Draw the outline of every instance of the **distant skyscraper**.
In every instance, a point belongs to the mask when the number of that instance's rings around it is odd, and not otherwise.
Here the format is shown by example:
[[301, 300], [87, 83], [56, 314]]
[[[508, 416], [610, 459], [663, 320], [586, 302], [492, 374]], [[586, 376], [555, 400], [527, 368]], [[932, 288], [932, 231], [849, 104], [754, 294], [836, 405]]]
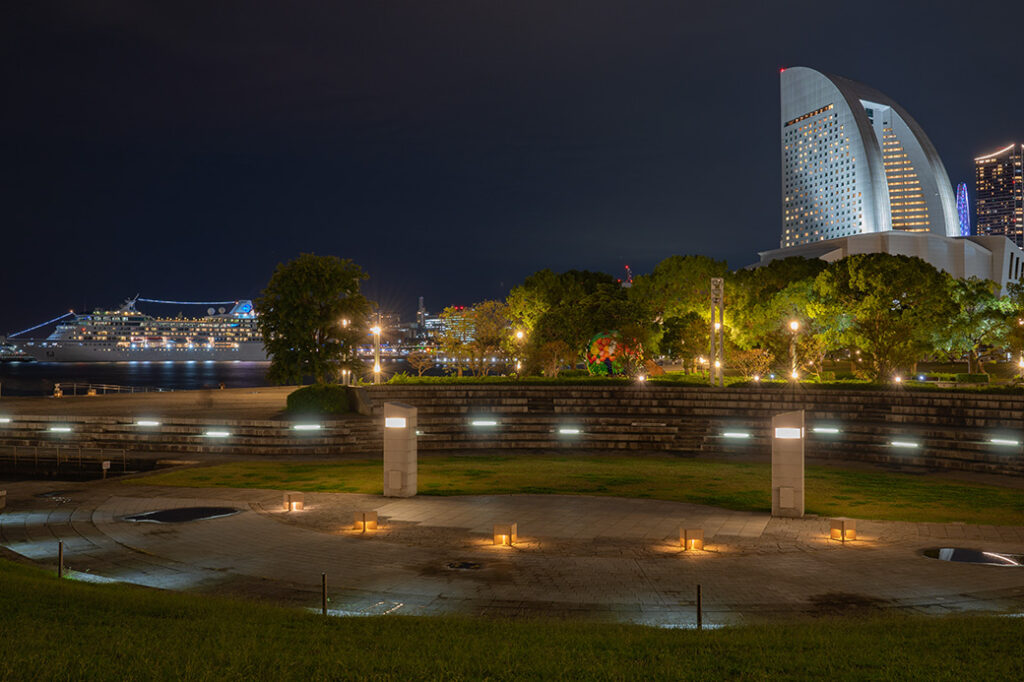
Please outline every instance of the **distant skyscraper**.
[[971, 224], [969, 204], [968, 191], [966, 183], [961, 183], [957, 186], [956, 201], [960, 232], [960, 236], [964, 237], [971, 236]]
[[941, 160], [922, 129], [901, 106], [877, 90], [842, 77], [825, 74], [806, 67], [785, 68], [781, 74], [782, 230], [780, 246], [787, 247], [855, 235], [893, 230], [931, 233], [951, 237], [961, 235], [953, 190]]
[[1004, 235], [1020, 246], [1024, 246], [1024, 183], [1022, 176], [1022, 162], [1024, 155], [1024, 146], [1013, 143], [998, 151], [975, 159], [976, 171], [976, 235]]

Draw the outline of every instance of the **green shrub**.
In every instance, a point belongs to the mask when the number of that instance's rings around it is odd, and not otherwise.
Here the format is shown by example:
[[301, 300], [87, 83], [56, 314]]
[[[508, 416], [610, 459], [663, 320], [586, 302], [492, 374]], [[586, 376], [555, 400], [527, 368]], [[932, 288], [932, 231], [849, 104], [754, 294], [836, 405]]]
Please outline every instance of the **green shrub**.
[[341, 414], [351, 411], [346, 387], [335, 384], [314, 384], [298, 389], [287, 396], [287, 410], [292, 413], [307, 414]]
[[957, 375], [952, 373], [929, 372], [924, 374], [925, 380], [928, 381], [937, 381], [948, 382], [957, 381]]
[[989, 383], [989, 375], [984, 373], [978, 374], [961, 373], [955, 375], [957, 383]]

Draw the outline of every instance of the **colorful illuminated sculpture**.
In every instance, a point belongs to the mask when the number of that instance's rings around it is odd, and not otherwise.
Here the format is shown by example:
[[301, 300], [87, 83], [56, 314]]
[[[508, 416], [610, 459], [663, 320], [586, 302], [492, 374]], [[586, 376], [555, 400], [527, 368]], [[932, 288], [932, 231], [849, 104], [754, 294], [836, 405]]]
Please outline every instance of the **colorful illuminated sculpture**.
[[628, 362], [636, 358], [636, 351], [624, 343], [620, 332], [613, 330], [598, 333], [589, 342], [587, 350], [587, 365], [590, 373], [596, 375], [622, 375], [627, 373]]

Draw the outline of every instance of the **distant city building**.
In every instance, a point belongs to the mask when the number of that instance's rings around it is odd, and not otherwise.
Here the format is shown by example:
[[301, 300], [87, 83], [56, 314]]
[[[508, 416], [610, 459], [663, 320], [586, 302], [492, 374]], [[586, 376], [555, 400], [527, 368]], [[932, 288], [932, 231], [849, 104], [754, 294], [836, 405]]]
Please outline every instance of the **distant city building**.
[[1015, 242], [1018, 246], [1024, 246], [1024, 179], [1022, 175], [1022, 158], [1024, 154], [1024, 146], [1014, 143], [993, 153], [976, 158], [976, 212], [975, 233], [981, 235], [1003, 235]]
[[891, 230], [887, 232], [856, 235], [761, 252], [759, 265], [764, 265], [774, 260], [790, 257], [818, 258], [828, 262], [833, 262], [854, 254], [882, 253], [918, 257], [956, 278], [976, 277], [994, 281], [1004, 293], [1008, 283], [1019, 281], [1024, 273], [1024, 251], [1007, 238], [1000, 236], [947, 237], [930, 233], [913, 233], [906, 231]]
[[957, 187], [956, 199], [959, 224], [961, 237], [966, 237], [971, 236], [971, 217], [969, 205], [968, 189], [966, 183], [960, 183]]
[[961, 235], [951, 183], [936, 150], [918, 124], [893, 100], [864, 84], [804, 67], [793, 67], [781, 71], [782, 230], [780, 247], [790, 247], [857, 235], [901, 230], [950, 237]]

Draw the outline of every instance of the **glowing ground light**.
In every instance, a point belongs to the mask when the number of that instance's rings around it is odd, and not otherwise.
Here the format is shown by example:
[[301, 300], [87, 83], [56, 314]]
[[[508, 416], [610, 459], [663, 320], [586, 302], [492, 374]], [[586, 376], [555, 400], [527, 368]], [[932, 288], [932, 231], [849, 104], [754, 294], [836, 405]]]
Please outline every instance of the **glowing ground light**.
[[6, 417], [0, 417], [0, 423], [11, 423], [11, 419]]
[[1015, 440], [994, 438], [989, 440], [989, 442], [996, 445], [1011, 446], [1015, 447], [1020, 445], [1020, 441]]
[[491, 420], [475, 420], [471, 421], [471, 426], [491, 427], [497, 425], [497, 421]]
[[161, 425], [160, 421], [150, 420], [139, 420], [135, 422], [135, 426], [148, 427], [156, 427]]
[[915, 448], [919, 447], [919, 443], [908, 441], [891, 441], [890, 444], [892, 447], [909, 448]]
[[231, 436], [230, 432], [226, 431], [207, 431], [204, 435], [211, 438], [225, 438]]
[[838, 428], [830, 427], [815, 427], [811, 429], [814, 433], [835, 434], [841, 433]]
[[61, 433], [67, 433], [72, 431], [71, 427], [65, 426], [53, 426], [48, 429], [50, 432]]
[[317, 424], [295, 424], [292, 428], [298, 431], [313, 431], [321, 429], [321, 425]]
[[726, 438], [742, 439], [746, 439], [750, 437], [750, 434], [746, 432], [733, 432], [725, 432], [721, 435]]
[[576, 428], [559, 428], [558, 431], [560, 434], [567, 435], [576, 435], [580, 433], [580, 429]]

